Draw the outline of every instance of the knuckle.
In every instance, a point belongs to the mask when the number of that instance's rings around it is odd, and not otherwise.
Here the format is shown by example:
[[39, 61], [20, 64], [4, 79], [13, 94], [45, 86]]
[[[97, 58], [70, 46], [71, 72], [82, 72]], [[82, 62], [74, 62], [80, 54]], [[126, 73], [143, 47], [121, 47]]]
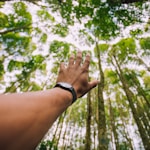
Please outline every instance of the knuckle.
[[64, 67], [61, 66], [59, 70], [59, 74], [60, 73], [64, 72]]
[[82, 68], [83, 73], [84, 72], [88, 72], [89, 70], [87, 66], [85, 64]]
[[86, 59], [85, 62], [86, 64], [90, 64], [90, 60], [88, 59]]
[[80, 60], [83, 58], [81, 56], [77, 56], [77, 59]]
[[70, 56], [70, 59], [74, 59], [74, 56]]

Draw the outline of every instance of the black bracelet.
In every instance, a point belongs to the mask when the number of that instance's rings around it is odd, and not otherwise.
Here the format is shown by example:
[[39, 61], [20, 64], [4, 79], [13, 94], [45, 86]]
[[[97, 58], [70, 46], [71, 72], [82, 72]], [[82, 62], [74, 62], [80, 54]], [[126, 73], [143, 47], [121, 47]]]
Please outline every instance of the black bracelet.
[[58, 82], [55, 86], [55, 87], [59, 87], [70, 92], [71, 92], [72, 96], [73, 96], [72, 103], [74, 103], [75, 102], [77, 98], [77, 94], [76, 94], [75, 90], [71, 84], [64, 82]]

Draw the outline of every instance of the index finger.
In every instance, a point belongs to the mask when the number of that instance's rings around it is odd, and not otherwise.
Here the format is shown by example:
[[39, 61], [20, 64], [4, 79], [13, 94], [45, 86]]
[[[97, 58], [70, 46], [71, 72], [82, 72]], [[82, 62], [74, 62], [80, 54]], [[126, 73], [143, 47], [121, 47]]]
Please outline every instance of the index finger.
[[88, 69], [90, 64], [91, 57], [89, 53], [86, 55], [86, 56], [85, 60], [83, 64], [83, 68], [84, 67]]

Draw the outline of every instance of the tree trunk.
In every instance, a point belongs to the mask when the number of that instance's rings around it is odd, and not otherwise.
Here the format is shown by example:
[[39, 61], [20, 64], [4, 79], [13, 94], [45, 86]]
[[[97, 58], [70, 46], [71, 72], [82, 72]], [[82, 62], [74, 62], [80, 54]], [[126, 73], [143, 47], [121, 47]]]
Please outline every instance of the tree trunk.
[[122, 83], [123, 88], [126, 94], [127, 99], [129, 103], [130, 107], [132, 111], [133, 116], [137, 125], [140, 135], [142, 139], [142, 140], [145, 150], [149, 150], [150, 144], [149, 138], [146, 135], [146, 133], [144, 128], [139, 117], [134, 103], [136, 100], [135, 96], [129, 88], [129, 87], [126, 80], [123, 75], [122, 71], [118, 62], [115, 56], [113, 56], [113, 57], [115, 61], [116, 67], [115, 65], [117, 73]]
[[115, 123], [114, 112], [112, 107], [110, 97], [108, 100], [109, 104], [109, 108], [110, 122], [111, 126], [114, 137], [115, 144], [116, 150], [120, 150], [119, 143], [119, 141], [116, 127]]
[[132, 138], [131, 140], [127, 127], [126, 129], [126, 121], [123, 115], [123, 109], [124, 105], [123, 107], [118, 107], [120, 106], [120, 102], [116, 99], [117, 105], [117, 107], [120, 113], [120, 119], [121, 119], [124, 131], [124, 133], [125, 137], [128, 142], [129, 146], [131, 150], [134, 150], [132, 142]]
[[100, 50], [98, 46], [98, 44], [96, 41], [96, 46], [98, 61], [98, 65], [100, 73], [100, 83], [98, 85], [98, 143], [99, 141], [98, 146], [98, 150], [107, 150], [108, 148], [107, 143], [106, 128], [106, 120], [105, 115], [104, 100], [103, 96], [104, 82], [104, 74], [102, 68], [101, 61]]
[[98, 113], [97, 109], [98, 111], [97, 106], [98, 106], [97, 99], [97, 89], [96, 88], [91, 91], [92, 92], [91, 95], [92, 95], [91, 99], [92, 97], [91, 101], [93, 102], [92, 109], [92, 117], [93, 115], [92, 119], [93, 129], [94, 130], [93, 133], [93, 140], [94, 138], [93, 146], [94, 144], [93, 150], [97, 150], [97, 128], [98, 122], [97, 111]]
[[138, 79], [136, 76], [133, 76], [132, 81], [133, 79], [133, 84], [135, 85], [137, 92], [138, 90], [139, 95], [143, 96], [144, 100], [145, 100], [146, 104], [148, 107], [149, 109], [150, 107], [150, 102], [147, 97], [146, 94], [146, 93], [143, 88], [142, 88]]
[[143, 110], [143, 106], [142, 108], [137, 100], [137, 111], [140, 119], [145, 129], [146, 135], [146, 136], [150, 138], [150, 134], [149, 136], [150, 130], [150, 125], [148, 117], [147, 118], [144, 108]]
[[63, 149], [65, 150], [65, 143], [66, 137], [65, 139], [67, 132], [67, 128], [68, 130], [69, 123], [66, 123], [65, 126], [66, 126], [65, 129], [62, 139], [62, 144], [63, 142], [62, 146], [63, 144]]
[[[59, 126], [62, 116], [63, 115], [61, 115], [58, 120], [58, 121], [55, 131], [53, 135], [52, 144], [53, 144], [56, 142], [56, 138], [57, 134], [56, 136]], [[53, 148], [53, 145], [52, 146], [51, 144], [50, 150], [54, 149]]]
[[68, 137], [69, 137], [67, 145], [65, 145], [65, 150], [72, 149], [73, 149], [73, 140], [71, 139], [74, 139], [73, 135], [74, 137], [74, 132], [71, 132], [70, 131], [72, 131], [72, 128], [74, 128], [74, 126], [72, 127], [70, 124], [70, 129], [68, 130], [69, 132], [68, 131]]
[[[59, 142], [62, 129], [64, 118], [65, 118], [66, 112], [64, 112], [59, 118], [56, 128], [56, 129], [53, 136], [52, 143], [56, 146], [58, 147]], [[53, 149], [53, 144], [51, 148], [50, 146], [50, 150]], [[58, 137], [57, 134], [58, 130], [59, 132]], [[60, 132], [59, 130], [60, 127]], [[61, 121], [62, 121], [62, 122], [61, 123]]]
[[132, 143], [132, 141], [129, 135], [127, 130], [126, 129], [125, 122], [124, 124], [125, 120], [124, 122], [122, 116], [121, 118], [124, 130], [125, 137], [128, 142], [129, 146], [131, 150], [134, 150]]
[[91, 93], [90, 91], [87, 95], [87, 111], [86, 126], [86, 133], [85, 146], [85, 150], [91, 150], [91, 117], [92, 113], [91, 100]]

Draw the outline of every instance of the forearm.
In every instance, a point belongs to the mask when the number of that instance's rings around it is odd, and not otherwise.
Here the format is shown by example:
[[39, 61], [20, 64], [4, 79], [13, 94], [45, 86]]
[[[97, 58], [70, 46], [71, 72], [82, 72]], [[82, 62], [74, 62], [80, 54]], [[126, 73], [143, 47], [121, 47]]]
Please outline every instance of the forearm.
[[82, 62], [82, 53], [80, 50], [75, 58], [73, 54], [69, 59], [69, 62], [67, 67], [62, 63], [61, 63], [59, 72], [58, 77], [56, 83], [65, 82], [70, 85], [74, 90], [70, 92], [66, 90], [59, 88], [54, 88], [50, 90], [37, 92], [33, 92], [20, 94], [16, 94], [0, 95], [0, 148], [4, 150], [33, 150], [37, 145], [59, 115], [72, 103], [72, 99], [74, 96], [74, 99], [81, 97], [98, 84], [97, 80], [89, 82], [88, 79], [88, 75], [90, 60], [90, 56], [91, 55], [87, 54], [84, 62]]
[[7, 145], [9, 149], [23, 149], [29, 149], [27, 150], [33, 149], [37, 145], [53, 123], [57, 118], [71, 103], [72, 96], [70, 92], [63, 90], [59, 88], [55, 88], [50, 90], [44, 91], [27, 93], [19, 94], [1, 95], [0, 98], [0, 145], [1, 149], [3, 145], [5, 150]]

